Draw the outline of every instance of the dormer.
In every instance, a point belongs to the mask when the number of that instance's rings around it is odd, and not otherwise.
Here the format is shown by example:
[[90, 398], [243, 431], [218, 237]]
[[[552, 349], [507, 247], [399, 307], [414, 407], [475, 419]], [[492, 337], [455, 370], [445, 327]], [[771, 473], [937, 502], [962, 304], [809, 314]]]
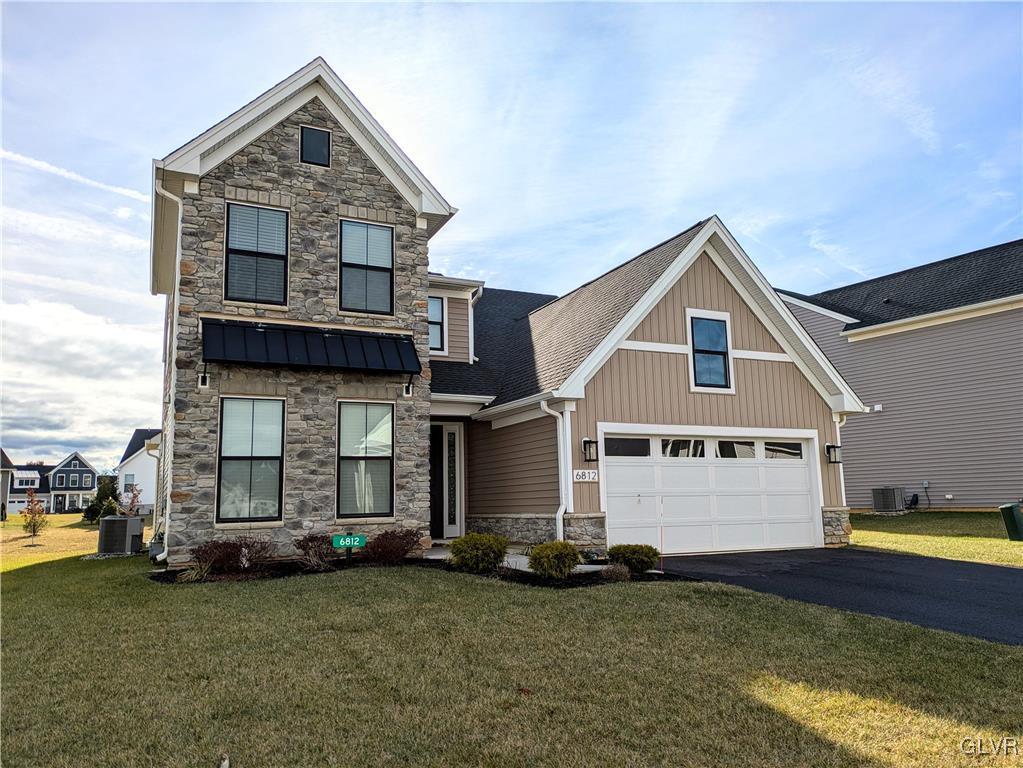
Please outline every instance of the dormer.
[[474, 346], [474, 306], [482, 294], [485, 285], [482, 281], [444, 276], [436, 273], [430, 273], [428, 292], [428, 321], [430, 358], [442, 361], [472, 364], [476, 362]]

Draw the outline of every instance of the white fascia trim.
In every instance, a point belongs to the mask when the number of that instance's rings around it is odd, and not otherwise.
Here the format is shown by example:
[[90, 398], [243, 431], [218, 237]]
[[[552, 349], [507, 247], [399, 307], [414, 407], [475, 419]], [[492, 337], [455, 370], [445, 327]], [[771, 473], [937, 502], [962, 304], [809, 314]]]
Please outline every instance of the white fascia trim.
[[431, 392], [430, 399], [435, 402], [470, 403], [486, 405], [493, 401], [496, 396], [490, 395], [467, 395]]
[[860, 329], [853, 329], [840, 332], [851, 342], [959, 321], [1006, 311], [1023, 308], [1023, 293], [988, 301], [879, 324]]
[[[691, 350], [689, 345], [681, 344], [625, 340], [619, 345], [619, 349], [676, 354], [690, 354]], [[731, 356], [736, 359], [747, 359], [780, 362], [792, 362], [791, 357], [786, 353], [768, 352], [753, 350], [734, 349]]]
[[[379, 165], [380, 169], [404, 194], [410, 187], [402, 179], [400, 185], [395, 181], [399, 176], [395, 168], [408, 177], [418, 189], [408, 200], [420, 214], [453, 215], [455, 210], [412, 162], [320, 56], [310, 63], [165, 158], [163, 162], [166, 169], [199, 175], [207, 172], [225, 158], [217, 159], [226, 149], [236, 143], [238, 131], [249, 137], [241, 146], [245, 145], [309, 100], [312, 95], [318, 95], [337, 120], [368, 155]], [[335, 102], [341, 101], [355, 116], [360, 125], [355, 125]], [[373, 142], [383, 148], [388, 158], [382, 157]], [[310, 89], [308, 96], [303, 92]]]
[[479, 420], [493, 420], [510, 413], [531, 406], [536, 405], [542, 400], [546, 400], [551, 399], [554, 395], [553, 390], [540, 393], [489, 408], [484, 412], [475, 417]]
[[[823, 369], [831, 381], [845, 397], [847, 402], [856, 406], [850, 412], [867, 412], [866, 407], [809, 334], [798, 321], [784, 302], [716, 215], [711, 219], [711, 224], [739, 262], [757, 284], [761, 291], [802, 343], [803, 347]], [[802, 362], [796, 350], [789, 348], [785, 339], [776, 336], [776, 340], [789, 355], [808, 379], [828, 399], [827, 390]], [[770, 329], [774, 323], [768, 321], [741, 284], [733, 280], [733, 286], [766, 326]], [[707, 243], [708, 252], [720, 267], [725, 266], [719, 254]], [[726, 267], [726, 274], [731, 272]]]
[[75, 451], [68, 455], [51, 470], [47, 475], [48, 478], [59, 469], [63, 468], [64, 464], [70, 460], [77, 457], [79, 459], [83, 462], [85, 466], [78, 469], [88, 468], [98, 475], [98, 471], [79, 452]]
[[732, 357], [736, 359], [745, 359], [776, 362], [792, 362], [792, 357], [788, 354], [784, 352], [771, 352], [752, 350], [743, 350], [737, 349], [732, 351]]
[[484, 285], [484, 281], [430, 274], [428, 276], [428, 283], [430, 287], [436, 286], [440, 288], [450, 288], [466, 290], [470, 292]]
[[852, 323], [859, 322], [859, 319], [845, 315], [829, 310], [807, 301], [796, 298], [784, 293], [779, 294], [784, 302], [812, 311], [824, 316], [846, 323]]
[[472, 289], [453, 289], [449, 288], [435, 287], [431, 284], [428, 288], [427, 292], [429, 297], [446, 298], [453, 298], [462, 299], [470, 302], [472, 298]]
[[468, 417], [478, 412], [484, 406], [479, 403], [453, 402], [439, 402], [431, 401], [430, 406], [430, 413], [431, 417]]

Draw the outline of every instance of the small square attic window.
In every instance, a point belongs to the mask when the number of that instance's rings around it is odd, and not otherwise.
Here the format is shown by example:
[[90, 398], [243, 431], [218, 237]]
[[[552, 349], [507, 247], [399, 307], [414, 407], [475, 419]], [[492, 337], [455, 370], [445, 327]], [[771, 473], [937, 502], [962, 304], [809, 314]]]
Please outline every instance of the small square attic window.
[[301, 126], [301, 145], [300, 156], [303, 163], [326, 167], [330, 167], [330, 155], [331, 135], [329, 131], [303, 126]]

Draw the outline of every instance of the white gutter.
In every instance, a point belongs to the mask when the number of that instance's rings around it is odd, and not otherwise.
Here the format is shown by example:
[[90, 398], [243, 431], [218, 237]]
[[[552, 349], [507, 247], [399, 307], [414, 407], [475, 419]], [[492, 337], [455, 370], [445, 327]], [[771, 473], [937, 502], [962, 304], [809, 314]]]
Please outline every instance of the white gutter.
[[564, 427], [568, 420], [565, 415], [550, 408], [544, 399], [539, 404], [541, 411], [555, 418], [556, 422], [558, 458], [559, 506], [556, 512], [556, 539], [560, 541], [564, 540], [564, 516], [570, 505], [571, 490], [567, 483], [565, 456], [567, 448]]
[[[179, 269], [183, 208], [183, 201], [163, 188], [161, 179], [155, 178], [155, 189], [158, 194], [172, 201], [177, 207], [176, 249], [175, 280]], [[170, 501], [169, 496], [164, 499], [164, 544], [163, 551], [155, 558], [155, 562], [165, 562], [168, 556], [169, 545]], [[175, 298], [174, 316], [172, 320], [171, 334], [176, 334], [177, 318], [177, 298]], [[156, 535], [156, 527], [154, 522], [154, 540]], [[177, 293], [175, 289], [175, 297], [177, 297]]]

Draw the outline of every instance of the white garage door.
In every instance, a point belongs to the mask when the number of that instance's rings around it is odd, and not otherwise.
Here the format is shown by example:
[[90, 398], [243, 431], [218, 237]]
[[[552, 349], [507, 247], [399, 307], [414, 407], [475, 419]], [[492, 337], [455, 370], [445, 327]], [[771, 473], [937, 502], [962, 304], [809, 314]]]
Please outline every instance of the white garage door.
[[810, 440], [731, 437], [675, 437], [668, 435], [606, 435], [603, 446], [608, 544], [641, 543], [653, 545], [665, 554], [811, 547], [823, 545], [823, 529], [815, 482], [813, 444]]

